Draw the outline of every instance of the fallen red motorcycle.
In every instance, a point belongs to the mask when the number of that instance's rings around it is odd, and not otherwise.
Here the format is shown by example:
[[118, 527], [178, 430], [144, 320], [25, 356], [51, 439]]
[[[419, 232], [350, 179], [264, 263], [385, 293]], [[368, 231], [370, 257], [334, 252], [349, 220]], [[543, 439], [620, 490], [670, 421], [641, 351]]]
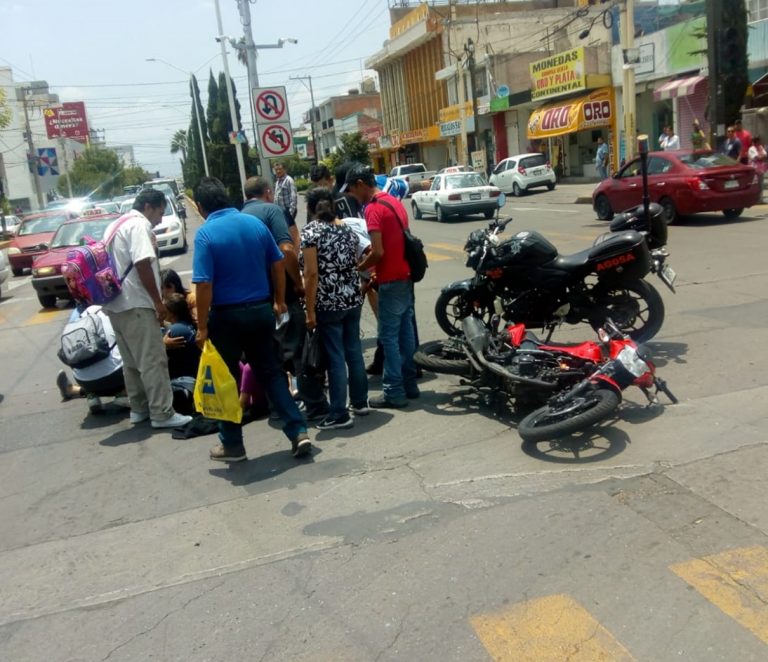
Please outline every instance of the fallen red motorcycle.
[[601, 346], [607, 357], [594, 372], [569, 389], [553, 395], [544, 406], [528, 414], [518, 425], [518, 434], [525, 442], [536, 442], [560, 438], [589, 428], [609, 417], [617, 408], [622, 400], [622, 392], [630, 386], [638, 386], [652, 405], [659, 404], [657, 393], [663, 392], [673, 404], [679, 402], [663, 380], [656, 375], [656, 370], [647, 348], [637, 345], [627, 334], [623, 334], [609, 321], [599, 332]]

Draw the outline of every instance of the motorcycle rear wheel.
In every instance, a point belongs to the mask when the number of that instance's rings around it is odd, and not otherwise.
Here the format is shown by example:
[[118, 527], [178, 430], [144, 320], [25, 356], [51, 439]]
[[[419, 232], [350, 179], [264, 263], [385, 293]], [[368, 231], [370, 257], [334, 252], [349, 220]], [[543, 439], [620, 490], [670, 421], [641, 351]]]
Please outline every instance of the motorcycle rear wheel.
[[[635, 342], [646, 342], [653, 338], [661, 328], [665, 317], [665, 308], [663, 300], [657, 290], [645, 280], [640, 279], [617, 285], [596, 285], [595, 300], [597, 305], [605, 307], [608, 312], [607, 317], [611, 319], [623, 332], [628, 333]], [[605, 321], [592, 319], [592, 326], [597, 330]]]
[[441, 292], [435, 304], [435, 316], [439, 326], [448, 336], [454, 337], [461, 336], [463, 332], [461, 322], [466, 317], [473, 315], [481, 319], [487, 326], [490, 322], [492, 311], [486, 307], [477, 308], [469, 301], [470, 295], [465, 289], [454, 288]]
[[557, 405], [548, 405], [536, 410], [521, 420], [517, 428], [519, 436], [526, 442], [533, 443], [562, 437], [586, 429], [607, 418], [618, 406], [620, 402], [620, 396], [612, 390], [606, 389], [595, 389], [582, 396]]
[[445, 341], [431, 341], [421, 345], [414, 355], [414, 362], [424, 369], [435, 373], [465, 376], [471, 373], [470, 363], [464, 355], [451, 347]]

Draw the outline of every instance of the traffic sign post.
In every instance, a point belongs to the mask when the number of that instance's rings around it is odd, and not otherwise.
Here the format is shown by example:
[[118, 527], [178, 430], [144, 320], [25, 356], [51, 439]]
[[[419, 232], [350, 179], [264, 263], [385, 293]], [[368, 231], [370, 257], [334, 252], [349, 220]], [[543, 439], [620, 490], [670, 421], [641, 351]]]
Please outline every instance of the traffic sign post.
[[290, 155], [295, 153], [295, 148], [292, 137], [290, 122], [281, 122], [283, 123], [261, 124], [258, 125], [260, 147], [264, 155], [270, 158], [276, 158]]

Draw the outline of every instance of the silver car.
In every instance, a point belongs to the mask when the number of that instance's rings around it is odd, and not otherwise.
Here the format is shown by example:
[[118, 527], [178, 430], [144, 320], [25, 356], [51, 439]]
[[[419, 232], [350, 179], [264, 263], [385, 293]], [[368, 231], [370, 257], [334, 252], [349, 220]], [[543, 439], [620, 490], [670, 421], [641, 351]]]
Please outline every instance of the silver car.
[[490, 182], [504, 192], [520, 196], [532, 188], [545, 186], [550, 190], [554, 190], [556, 183], [556, 175], [545, 155], [541, 153], [527, 153], [506, 158], [497, 164], [490, 177]]

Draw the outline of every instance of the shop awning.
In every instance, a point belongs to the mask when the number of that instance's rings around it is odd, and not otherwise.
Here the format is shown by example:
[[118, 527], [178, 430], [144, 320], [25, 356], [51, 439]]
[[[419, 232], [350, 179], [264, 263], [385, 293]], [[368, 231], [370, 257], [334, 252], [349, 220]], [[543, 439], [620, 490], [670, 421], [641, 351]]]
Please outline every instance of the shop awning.
[[694, 93], [696, 86], [706, 79], [706, 76], [694, 76], [692, 77], [682, 78], [669, 81], [654, 91], [653, 95], [655, 102], [676, 98], [677, 97], [688, 96]]
[[584, 130], [588, 130], [612, 126], [615, 119], [615, 104], [611, 88], [602, 88], [583, 96], [544, 105], [536, 110], [531, 114], [528, 122], [527, 135], [528, 139], [543, 139], [556, 137]]

